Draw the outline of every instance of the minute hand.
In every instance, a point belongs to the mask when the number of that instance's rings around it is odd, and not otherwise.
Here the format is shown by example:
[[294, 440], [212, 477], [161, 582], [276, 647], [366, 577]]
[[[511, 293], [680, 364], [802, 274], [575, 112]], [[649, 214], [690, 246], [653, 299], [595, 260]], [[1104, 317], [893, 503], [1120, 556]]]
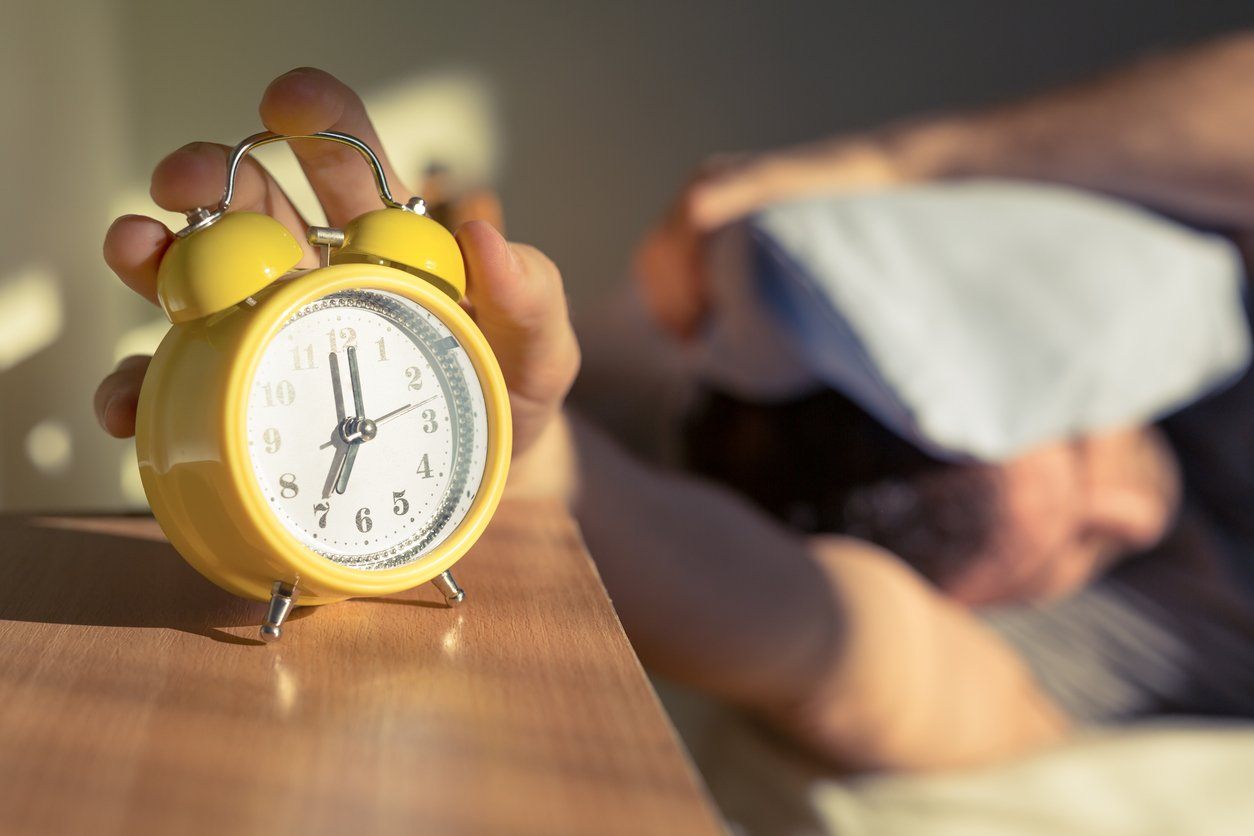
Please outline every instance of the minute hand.
[[328, 357], [336, 412], [337, 428], [342, 425], [346, 417], [338, 357], [337, 353], [331, 352]]
[[[365, 413], [363, 403], [362, 390], [355, 346], [348, 346], [347, 351], [350, 379], [354, 402], [356, 418], [364, 418]], [[350, 443], [335, 488], [336, 492], [343, 495], [346, 491], [360, 445], [359, 441]]]
[[348, 346], [347, 353], [351, 386], [355, 408], [355, 416], [359, 418], [365, 418], [361, 383], [356, 350], [355, 346]]

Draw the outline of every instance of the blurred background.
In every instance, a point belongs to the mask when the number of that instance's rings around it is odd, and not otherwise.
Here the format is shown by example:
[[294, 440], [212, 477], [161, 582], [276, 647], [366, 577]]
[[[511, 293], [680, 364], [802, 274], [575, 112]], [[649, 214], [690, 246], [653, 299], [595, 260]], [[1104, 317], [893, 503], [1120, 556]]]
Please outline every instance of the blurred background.
[[[781, 146], [924, 111], [989, 102], [1090, 73], [1144, 52], [1254, 23], [1250, 0], [1014, 3], [1001, 0], [853, 3], [652, 2], [614, 3], [487, 2], [427, 3], [412, 0], [176, 3], [128, 0], [36, 4], [4, 0], [0, 50], [4, 201], [0, 238], [0, 509], [110, 509], [143, 506], [130, 443], [111, 440], [98, 430], [90, 410], [93, 387], [122, 355], [151, 351], [166, 329], [163, 319], [114, 280], [100, 258], [100, 242], [110, 220], [121, 212], [154, 212], [147, 197], [149, 171], [171, 149], [196, 139], [232, 143], [260, 128], [255, 106], [269, 79], [297, 65], [316, 65], [335, 73], [364, 94], [397, 168], [413, 180], [432, 160], [446, 164], [455, 182], [495, 185], [503, 192], [510, 236], [543, 247], [564, 270], [577, 317], [623, 284], [633, 244], [697, 162], [715, 152]], [[317, 220], [287, 149], [273, 146], [260, 156]]]

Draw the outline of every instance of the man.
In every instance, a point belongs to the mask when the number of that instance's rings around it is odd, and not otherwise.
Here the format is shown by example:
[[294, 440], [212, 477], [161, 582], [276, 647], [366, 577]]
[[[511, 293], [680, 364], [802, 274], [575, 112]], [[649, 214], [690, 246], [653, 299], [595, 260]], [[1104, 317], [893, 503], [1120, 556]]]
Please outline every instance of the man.
[[[831, 536], [808, 536], [774, 520], [735, 493], [698, 479], [653, 468], [630, 457], [592, 427], [563, 413], [562, 403], [580, 362], [556, 268], [534, 249], [508, 244], [486, 223], [468, 223], [457, 232], [468, 267], [468, 290], [478, 322], [501, 361], [514, 409], [516, 449], [509, 490], [515, 495], [547, 494], [571, 502], [634, 646], [652, 668], [759, 717], [794, 743], [830, 761], [858, 768], [925, 768], [996, 759], [1061, 739], [1074, 722], [1041, 686], [1011, 644], [895, 556], [866, 542]], [[1177, 198], [1178, 210], [1192, 209], [1212, 223], [1235, 219], [1240, 201], [1219, 173], [1239, 170], [1248, 152], [1230, 123], [1214, 137], [1215, 117], [1247, 106], [1236, 94], [1209, 103], [1197, 133], [1209, 143], [1174, 160], [1170, 182], [1142, 186], [1144, 198]], [[261, 116], [268, 128], [288, 134], [336, 128], [379, 144], [358, 98], [336, 80], [317, 71], [299, 70], [276, 79], [262, 99]], [[1136, 73], [1090, 92], [1078, 111], [1108, 113], [1133, 93], [1155, 102], [1186, 77], [1210, 90], [1232, 84], [1237, 69], [1254, 80], [1254, 45], [1235, 40], [1169, 61], [1165, 70]], [[296, 143], [294, 149], [334, 225], [374, 205], [373, 186], [358, 161], [335, 148]], [[152, 196], [164, 208], [181, 210], [211, 202], [218, 197], [225, 155], [222, 147], [196, 144], [171, 154], [154, 172]], [[115, 222], [105, 241], [105, 258], [128, 286], [153, 299], [156, 271], [171, 232], [152, 219], [129, 216]], [[132, 433], [136, 399], [146, 360], [128, 359], [97, 391], [96, 410], [105, 429], [119, 437]], [[242, 172], [235, 208], [268, 211], [299, 233], [304, 222], [260, 166], [250, 162]], [[1125, 158], [1119, 135], [1082, 136], [1074, 114], [1063, 112], [1039, 140], [1074, 137], [1073, 156], [1104, 148], [1102, 163]], [[694, 327], [703, 312], [701, 285], [685, 280], [677, 297], [665, 298], [650, 284], [655, 311], [680, 331]], [[703, 229], [682, 218], [659, 235], [683, 244], [660, 259], [687, 266]], [[840, 158], [886, 159], [890, 142], [866, 139], [847, 145]], [[1178, 93], [1179, 130], [1192, 125], [1204, 97], [1196, 89]], [[1164, 150], [1124, 176], [1129, 183], [1174, 155]], [[703, 215], [700, 223], [720, 224], [731, 216]], [[1004, 119], [1016, 131], [1035, 119]], [[1053, 155], [1059, 171], [1067, 169], [1067, 154]]]

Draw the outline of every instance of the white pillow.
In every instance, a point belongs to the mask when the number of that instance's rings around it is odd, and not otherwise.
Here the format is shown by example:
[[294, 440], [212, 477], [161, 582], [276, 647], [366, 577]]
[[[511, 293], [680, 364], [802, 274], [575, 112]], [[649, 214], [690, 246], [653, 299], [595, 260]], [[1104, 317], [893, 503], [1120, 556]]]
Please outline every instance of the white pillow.
[[788, 203], [769, 208], [717, 238], [710, 255], [715, 310], [697, 355], [699, 376], [746, 398], [781, 399], [826, 386], [841, 391], [894, 431], [934, 454], [960, 459], [1003, 460], [1045, 441], [1158, 419], [1233, 379], [1250, 361], [1250, 340], [1242, 303], [1243, 272], [1238, 254], [1226, 240], [1176, 224], [1130, 204], [1059, 186], [986, 180], [931, 184]]

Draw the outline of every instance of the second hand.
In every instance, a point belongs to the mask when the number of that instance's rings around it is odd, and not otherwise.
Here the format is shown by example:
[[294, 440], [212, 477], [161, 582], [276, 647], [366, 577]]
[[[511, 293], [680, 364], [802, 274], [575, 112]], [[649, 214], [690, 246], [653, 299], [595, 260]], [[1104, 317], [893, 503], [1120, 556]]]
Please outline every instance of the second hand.
[[[398, 408], [374, 420], [375, 425], [380, 425], [420, 407], [430, 402], [438, 397], [438, 395], [432, 395], [423, 401]], [[321, 445], [319, 449], [325, 449], [334, 445], [335, 441], [329, 441]]]

